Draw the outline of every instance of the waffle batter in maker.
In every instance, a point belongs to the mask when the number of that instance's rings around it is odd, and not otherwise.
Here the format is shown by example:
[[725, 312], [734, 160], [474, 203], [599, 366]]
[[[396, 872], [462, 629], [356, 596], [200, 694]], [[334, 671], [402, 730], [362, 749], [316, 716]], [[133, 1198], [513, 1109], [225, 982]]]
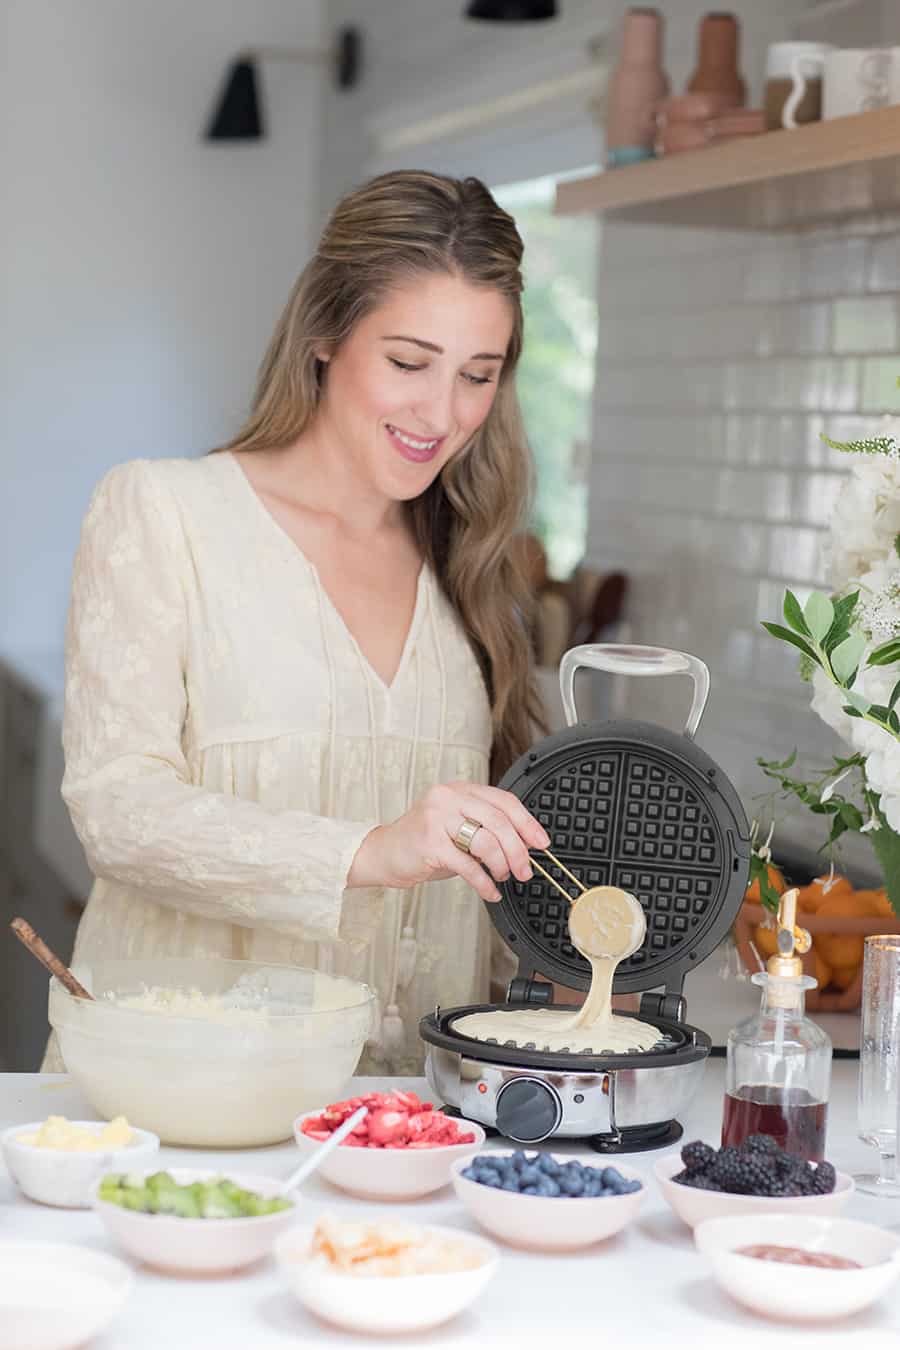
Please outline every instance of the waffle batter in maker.
[[646, 920], [636, 897], [615, 886], [592, 887], [574, 900], [569, 917], [569, 933], [574, 948], [589, 961], [592, 981], [585, 1002], [575, 1014], [557, 1009], [535, 1009], [495, 1010], [461, 1017], [454, 1026], [459, 1033], [489, 1043], [555, 1052], [611, 1054], [649, 1050], [660, 1041], [659, 1029], [647, 1023], [614, 1015], [611, 1004], [613, 980], [617, 965], [640, 948], [646, 933]]

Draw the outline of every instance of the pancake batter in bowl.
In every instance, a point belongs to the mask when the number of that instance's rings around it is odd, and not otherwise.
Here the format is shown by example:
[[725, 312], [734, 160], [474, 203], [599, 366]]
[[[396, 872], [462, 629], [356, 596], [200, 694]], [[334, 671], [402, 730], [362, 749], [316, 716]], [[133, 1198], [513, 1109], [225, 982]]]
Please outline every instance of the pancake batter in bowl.
[[643, 912], [635, 897], [615, 886], [591, 887], [575, 900], [568, 919], [571, 943], [591, 964], [591, 983], [585, 1003], [575, 1012], [541, 1008], [508, 1010], [501, 1009], [471, 1014], [454, 1022], [454, 1031], [481, 1041], [492, 1040], [502, 1045], [513, 1041], [517, 1047], [561, 1053], [622, 1053], [651, 1049], [661, 1038], [658, 1027], [613, 1013], [611, 1004], [613, 980], [618, 964], [640, 948], [647, 930]]

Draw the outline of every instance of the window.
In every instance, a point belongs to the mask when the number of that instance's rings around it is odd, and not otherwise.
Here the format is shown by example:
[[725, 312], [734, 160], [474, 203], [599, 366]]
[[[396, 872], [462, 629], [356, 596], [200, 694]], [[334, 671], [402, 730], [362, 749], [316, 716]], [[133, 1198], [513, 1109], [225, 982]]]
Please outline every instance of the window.
[[[537, 470], [537, 487], [533, 527], [544, 544], [552, 577], [567, 578], [584, 554], [587, 528], [587, 504], [591, 435], [591, 411], [597, 337], [596, 269], [599, 223], [595, 216], [557, 216], [553, 214], [554, 189], [560, 176], [547, 176], [491, 189], [497, 200], [514, 217], [525, 244], [524, 265], [525, 345], [517, 376], [518, 393]], [[596, 166], [588, 166], [572, 177], [596, 171]]]

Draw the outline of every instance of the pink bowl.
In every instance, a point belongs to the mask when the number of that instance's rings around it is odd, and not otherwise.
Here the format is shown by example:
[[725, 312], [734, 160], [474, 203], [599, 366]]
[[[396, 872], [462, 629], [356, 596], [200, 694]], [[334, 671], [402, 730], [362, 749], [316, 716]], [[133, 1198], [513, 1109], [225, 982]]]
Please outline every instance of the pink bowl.
[[824, 1195], [789, 1197], [774, 1197], [742, 1195], [696, 1189], [673, 1180], [674, 1176], [684, 1168], [679, 1152], [662, 1156], [654, 1164], [654, 1172], [664, 1197], [673, 1211], [691, 1228], [708, 1219], [740, 1215], [754, 1215], [771, 1212], [801, 1216], [836, 1216], [844, 1209], [856, 1188], [852, 1176], [837, 1171], [834, 1191]]

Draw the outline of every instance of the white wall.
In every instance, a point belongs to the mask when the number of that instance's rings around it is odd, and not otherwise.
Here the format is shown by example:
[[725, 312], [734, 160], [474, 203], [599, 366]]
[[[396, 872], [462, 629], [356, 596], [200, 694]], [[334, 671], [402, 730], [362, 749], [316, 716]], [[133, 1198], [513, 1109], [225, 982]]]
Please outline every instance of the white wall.
[[[840, 440], [869, 433], [883, 412], [900, 410], [900, 217], [879, 217], [781, 235], [614, 225], [604, 227], [600, 271], [600, 321], [589, 545], [594, 564], [622, 567], [632, 579], [630, 613], [634, 640], [678, 647], [700, 655], [712, 669], [712, 695], [698, 740], [728, 772], [753, 814], [767, 785], [755, 763], [757, 756], [782, 759], [796, 745], [809, 765], [826, 764], [838, 743], [809, 709], [809, 689], [798, 678], [795, 654], [762, 631], [760, 620], [779, 621], [785, 585], [803, 597], [824, 579], [822, 544], [832, 504], [847, 470], [846, 458], [822, 445], [822, 432]], [[650, 690], [633, 681], [622, 689], [622, 711], [677, 726], [688, 705], [681, 681], [654, 681]], [[780, 824], [776, 844], [809, 852], [822, 842], [823, 832], [803, 807]], [[871, 871], [871, 849], [855, 839], [847, 849], [850, 862]]]
[[[535, 110], [523, 109], [491, 126], [481, 126], [409, 151], [383, 155], [378, 152], [379, 136], [437, 116], [480, 105], [527, 87], [591, 68], [587, 40], [608, 33], [614, 5], [608, 0], [564, 0], [558, 20], [532, 25], [496, 25], [464, 20], [465, 0], [332, 0], [327, 9], [331, 23], [361, 22], [366, 38], [366, 74], [358, 90], [348, 96], [335, 93], [326, 96], [323, 206], [330, 207], [340, 194], [373, 173], [396, 167], [432, 168], [442, 172], [490, 176], [495, 183], [546, 171], [544, 163], [564, 169], [596, 160], [600, 145], [584, 95], [560, 99]], [[602, 70], [598, 72], [598, 88], [602, 88]]]
[[4, 524], [0, 536], [0, 641], [5, 649], [54, 648], [61, 644], [71, 558], [91, 486], [111, 464], [131, 457], [189, 454], [211, 447], [234, 429], [247, 405], [255, 370], [278, 311], [314, 240], [322, 91], [328, 75], [317, 67], [273, 63], [263, 69], [271, 129], [268, 141], [233, 146], [204, 144], [200, 137], [230, 57], [248, 43], [320, 46], [320, 0], [77, 0], [7, 0], [3, 69], [0, 81], [0, 168], [4, 205], [0, 220], [3, 315], [0, 331], [0, 456]]

